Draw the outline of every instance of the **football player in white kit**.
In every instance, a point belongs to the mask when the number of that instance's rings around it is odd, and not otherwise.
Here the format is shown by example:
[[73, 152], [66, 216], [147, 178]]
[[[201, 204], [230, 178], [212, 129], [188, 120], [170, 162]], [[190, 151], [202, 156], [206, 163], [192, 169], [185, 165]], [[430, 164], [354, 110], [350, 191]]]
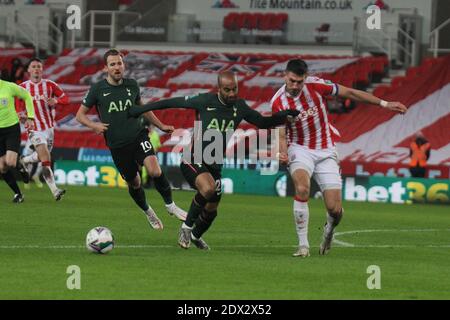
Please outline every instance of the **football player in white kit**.
[[322, 191], [327, 213], [327, 220], [324, 227], [323, 240], [320, 246], [319, 254], [324, 255], [330, 250], [334, 229], [339, 223], [343, 214], [341, 195], [342, 184], [338, 156], [333, 137], [340, 134], [328, 121], [325, 96], [336, 96], [350, 99], [354, 101], [378, 105], [385, 109], [404, 114], [408, 110], [401, 102], [388, 102], [380, 99], [366, 92], [346, 87], [315, 77], [308, 76], [308, 66], [302, 59], [293, 59], [288, 62], [285, 72], [285, 83], [272, 98], [271, 105], [273, 113], [289, 109], [298, 109], [300, 113], [295, 120], [279, 127], [280, 137], [280, 148], [279, 159], [281, 163], [288, 163], [291, 177], [295, 186], [295, 194], [293, 207], [294, 217], [299, 243], [298, 249], [292, 256], [299, 257], [309, 257], [308, 227], [309, 215], [308, 201], [310, 193], [310, 179], [314, 178]]

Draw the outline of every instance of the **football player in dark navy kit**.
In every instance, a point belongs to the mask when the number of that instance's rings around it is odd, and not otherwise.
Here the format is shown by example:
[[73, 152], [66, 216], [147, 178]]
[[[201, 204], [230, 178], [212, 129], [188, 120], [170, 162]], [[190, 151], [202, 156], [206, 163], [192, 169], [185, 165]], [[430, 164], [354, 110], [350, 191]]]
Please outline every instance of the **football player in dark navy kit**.
[[[135, 202], [144, 212], [152, 228], [157, 229], [163, 229], [163, 224], [154, 211], [147, 203], [139, 174], [140, 166], [145, 166], [150, 175], [154, 180], [155, 187], [164, 199], [168, 213], [183, 221], [186, 217], [186, 212], [176, 206], [172, 199], [172, 194], [170, 185], [159, 165], [154, 151], [148, 136], [147, 130], [137, 118], [128, 117], [128, 109], [133, 105], [142, 104], [139, 86], [134, 79], [123, 78], [125, 68], [122, 56], [119, 51], [112, 49], [104, 53], [105, 70], [107, 74], [107, 78], [92, 85], [77, 113], [77, 120], [97, 133], [104, 135], [106, 143], [110, 150], [113, 160], [121, 175], [128, 184], [129, 193]], [[164, 125], [151, 111], [144, 115], [150, 122], [163, 131], [170, 133], [175, 129], [171, 126]], [[87, 114], [94, 105], [100, 118], [100, 122], [91, 121]]]
[[197, 192], [191, 204], [186, 220], [181, 227], [178, 242], [181, 247], [187, 249], [191, 242], [200, 249], [208, 250], [210, 248], [201, 237], [208, 229], [216, 217], [218, 205], [221, 198], [221, 176], [222, 162], [212, 161], [205, 161], [204, 156], [199, 162], [195, 154], [196, 144], [201, 144], [202, 155], [210, 143], [201, 140], [208, 130], [215, 130], [221, 133], [224, 150], [227, 143], [227, 138], [231, 137], [229, 131], [234, 132], [243, 119], [260, 128], [269, 128], [284, 123], [288, 116], [296, 117], [300, 113], [295, 110], [282, 111], [266, 118], [248, 106], [244, 100], [238, 98], [238, 80], [234, 73], [226, 71], [218, 74], [218, 92], [201, 94], [189, 97], [182, 97], [162, 100], [142, 106], [132, 106], [129, 110], [130, 116], [136, 117], [145, 112], [153, 110], [171, 108], [187, 108], [196, 109], [197, 119], [201, 121], [201, 135], [195, 132], [191, 148], [192, 152], [191, 159], [183, 159], [180, 167], [185, 178], [188, 182]]

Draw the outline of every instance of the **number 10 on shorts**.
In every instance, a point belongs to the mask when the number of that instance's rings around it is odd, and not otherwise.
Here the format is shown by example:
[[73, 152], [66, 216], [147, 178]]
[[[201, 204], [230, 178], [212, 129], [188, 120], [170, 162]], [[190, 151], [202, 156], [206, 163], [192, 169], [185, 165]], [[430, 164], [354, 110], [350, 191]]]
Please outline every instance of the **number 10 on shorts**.
[[148, 152], [151, 151], [152, 147], [151, 143], [148, 141], [143, 141], [145, 142], [141, 142], [140, 144], [145, 154], [146, 153]]

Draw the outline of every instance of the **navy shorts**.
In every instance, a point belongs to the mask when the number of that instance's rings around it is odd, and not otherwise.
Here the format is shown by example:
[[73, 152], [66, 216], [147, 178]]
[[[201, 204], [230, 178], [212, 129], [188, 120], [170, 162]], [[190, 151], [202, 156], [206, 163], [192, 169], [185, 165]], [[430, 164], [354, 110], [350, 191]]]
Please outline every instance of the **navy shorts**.
[[210, 173], [215, 181], [216, 198], [217, 202], [219, 201], [222, 193], [221, 176], [221, 167], [208, 165], [204, 163], [198, 164], [189, 163], [182, 161], [180, 165], [181, 172], [186, 180], [192, 188], [197, 190], [195, 183], [196, 178], [203, 173]]
[[110, 149], [113, 160], [122, 177], [125, 181], [129, 182], [133, 181], [137, 174], [139, 174], [140, 166], [143, 166], [144, 159], [150, 156], [155, 155], [154, 149], [151, 143], [147, 134], [142, 134], [134, 142], [123, 147]]

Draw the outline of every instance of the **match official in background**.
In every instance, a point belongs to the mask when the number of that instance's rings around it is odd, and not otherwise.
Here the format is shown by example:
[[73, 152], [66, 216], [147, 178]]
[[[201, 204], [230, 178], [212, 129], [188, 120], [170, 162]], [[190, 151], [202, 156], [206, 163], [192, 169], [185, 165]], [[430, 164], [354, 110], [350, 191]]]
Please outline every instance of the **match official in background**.
[[415, 134], [414, 140], [410, 143], [410, 156], [411, 158], [409, 166], [410, 172], [412, 177], [424, 178], [426, 173], [427, 160], [429, 159], [430, 155], [430, 144], [421, 131], [420, 131]]
[[0, 172], [3, 178], [14, 193], [13, 203], [20, 203], [24, 201], [24, 197], [17, 184], [17, 182], [11, 169], [18, 167], [19, 172], [20, 172], [25, 183], [29, 183], [29, 176], [25, 169], [18, 162], [18, 155], [20, 150], [21, 136], [21, 132], [19, 122], [19, 118], [15, 108], [15, 97], [25, 101], [27, 113], [23, 119], [26, 123], [26, 127], [32, 131], [34, 124], [34, 108], [31, 95], [24, 89], [14, 83], [0, 80]]

